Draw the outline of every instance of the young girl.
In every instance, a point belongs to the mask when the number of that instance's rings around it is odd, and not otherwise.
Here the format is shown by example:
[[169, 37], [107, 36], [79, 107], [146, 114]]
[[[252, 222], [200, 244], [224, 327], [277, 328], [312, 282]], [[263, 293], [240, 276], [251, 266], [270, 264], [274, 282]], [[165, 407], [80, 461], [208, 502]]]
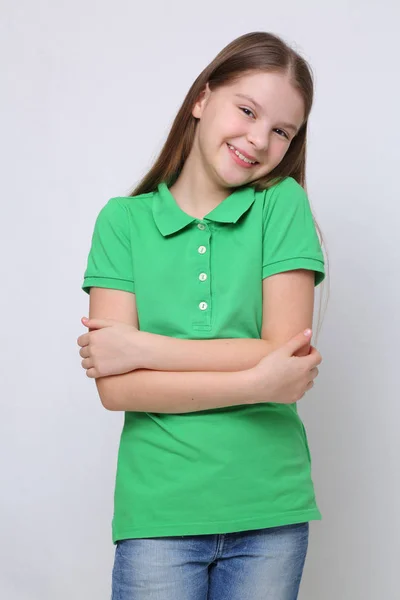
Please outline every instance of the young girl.
[[307, 127], [313, 96], [312, 78], [307, 63], [278, 37], [262, 31], [241, 36], [225, 47], [195, 81], [178, 113], [158, 160], [130, 196], [111, 198], [97, 216], [82, 289], [90, 294], [90, 319], [82, 319], [89, 331], [78, 338], [83, 369], [95, 380], [102, 404], [109, 410], [126, 411], [118, 458], [112, 535], [116, 549], [112, 580], [113, 600], [296, 600], [308, 545], [309, 521], [322, 518], [315, 499], [306, 433], [297, 411], [297, 402], [313, 385], [322, 358], [310, 341], [315, 288], [324, 278], [324, 258], [304, 185]]

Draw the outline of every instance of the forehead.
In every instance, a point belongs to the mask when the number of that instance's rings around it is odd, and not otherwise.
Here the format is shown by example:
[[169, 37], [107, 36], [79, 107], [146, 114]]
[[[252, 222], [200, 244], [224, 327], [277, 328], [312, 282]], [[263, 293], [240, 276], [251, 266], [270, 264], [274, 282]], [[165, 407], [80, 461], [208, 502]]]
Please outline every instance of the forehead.
[[[263, 111], [268, 112], [274, 111], [278, 117], [286, 119], [290, 118], [300, 124], [304, 115], [304, 102], [302, 97], [298, 90], [293, 87], [288, 76], [279, 73], [257, 72], [252, 72], [243, 75], [238, 79], [225, 86], [221, 90], [223, 96], [236, 99], [236, 95], [239, 94], [249, 96], [260, 106]], [[244, 99], [237, 98], [238, 101], [246, 102]]]
[[261, 89], [265, 91], [273, 89], [277, 87], [295, 91], [291, 84], [288, 76], [284, 74], [275, 72], [253, 71], [243, 74], [226, 85], [226, 89], [232, 92], [245, 89]]

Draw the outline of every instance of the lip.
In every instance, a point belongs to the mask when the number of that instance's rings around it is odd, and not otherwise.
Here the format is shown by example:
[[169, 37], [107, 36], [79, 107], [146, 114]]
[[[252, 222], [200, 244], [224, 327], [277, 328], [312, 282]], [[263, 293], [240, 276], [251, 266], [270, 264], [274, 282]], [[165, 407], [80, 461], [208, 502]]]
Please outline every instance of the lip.
[[233, 147], [244, 156], [249, 160], [258, 162], [255, 156], [250, 155], [246, 152], [238, 147], [232, 144], [227, 143], [228, 146], [232, 146]]

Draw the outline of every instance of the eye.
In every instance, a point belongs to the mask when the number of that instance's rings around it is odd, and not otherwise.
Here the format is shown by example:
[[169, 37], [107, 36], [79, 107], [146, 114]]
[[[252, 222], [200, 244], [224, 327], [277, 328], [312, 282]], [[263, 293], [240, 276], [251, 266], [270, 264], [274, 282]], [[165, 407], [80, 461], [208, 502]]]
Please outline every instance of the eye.
[[244, 111], [248, 111], [248, 113], [249, 113], [254, 117], [255, 117], [254, 113], [249, 109], [245, 107], [239, 107], [241, 111], [242, 110], [247, 116], [251, 116], [249, 115]]
[[280, 129], [276, 129], [276, 131], [279, 131], [283, 133], [284, 137], [287, 137], [285, 138], [289, 139], [289, 137], [286, 132]]
[[[255, 118], [253, 111], [246, 107], [239, 107], [239, 108], [246, 116], [250, 116], [251, 115]], [[281, 132], [279, 135], [281, 136], [279, 137], [284, 137], [289, 140], [290, 139], [288, 135], [285, 131], [280, 129], [276, 129], [276, 131]]]

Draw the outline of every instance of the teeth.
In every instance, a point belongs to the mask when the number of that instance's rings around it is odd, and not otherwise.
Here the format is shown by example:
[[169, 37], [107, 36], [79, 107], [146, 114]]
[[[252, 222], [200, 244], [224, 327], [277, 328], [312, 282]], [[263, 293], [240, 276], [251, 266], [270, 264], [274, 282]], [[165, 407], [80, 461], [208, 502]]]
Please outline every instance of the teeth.
[[232, 146], [230, 145], [228, 145], [229, 148], [234, 151], [237, 156], [242, 160], [247, 163], [251, 164], [255, 164], [256, 162], [257, 161], [252, 161], [248, 159]]

